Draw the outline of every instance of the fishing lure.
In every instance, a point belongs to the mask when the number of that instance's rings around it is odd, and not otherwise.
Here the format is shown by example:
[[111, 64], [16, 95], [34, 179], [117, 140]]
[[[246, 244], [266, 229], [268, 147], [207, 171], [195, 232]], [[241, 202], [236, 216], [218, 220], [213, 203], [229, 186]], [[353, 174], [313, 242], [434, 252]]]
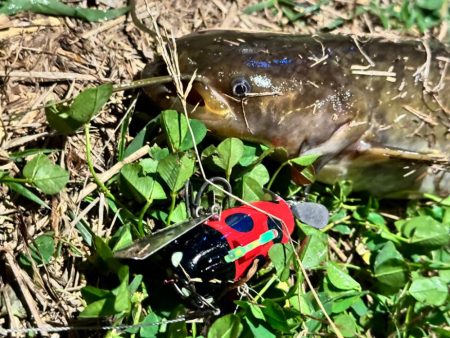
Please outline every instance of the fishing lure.
[[268, 252], [275, 243], [288, 243], [294, 228], [294, 215], [301, 220], [319, 228], [328, 223], [328, 212], [325, 207], [318, 204], [308, 202], [290, 204], [280, 197], [273, 194], [273, 201], [260, 201], [245, 205], [226, 209], [219, 213], [212, 212], [180, 224], [168, 227], [136, 242], [126, 249], [116, 252], [115, 257], [120, 258], [143, 260], [161, 250], [168, 259], [171, 272], [171, 281], [178, 292], [183, 298], [194, 298], [200, 306], [212, 302], [212, 297], [248, 278], [249, 271], [254, 271], [264, 265], [268, 260]]

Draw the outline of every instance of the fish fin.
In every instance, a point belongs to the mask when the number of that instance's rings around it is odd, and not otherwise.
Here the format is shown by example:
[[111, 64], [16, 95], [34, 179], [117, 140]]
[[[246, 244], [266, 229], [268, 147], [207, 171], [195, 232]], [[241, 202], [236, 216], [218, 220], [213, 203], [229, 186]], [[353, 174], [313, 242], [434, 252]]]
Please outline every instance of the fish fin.
[[376, 147], [371, 147], [363, 152], [366, 156], [380, 157], [380, 158], [384, 157], [387, 159], [396, 159], [413, 161], [418, 162], [425, 162], [446, 165], [444, 164], [450, 165], [450, 156], [443, 154], [438, 151], [425, 153], [407, 151], [399, 149]]
[[352, 180], [354, 191], [369, 191], [378, 197], [395, 198], [420, 198], [423, 193], [432, 193], [440, 195], [444, 195], [450, 191], [450, 173], [448, 160], [443, 156], [409, 152], [402, 151], [390, 148], [372, 148], [365, 151], [350, 150], [332, 159], [323, 166], [318, 173], [317, 180], [324, 183], [333, 184], [340, 180]]

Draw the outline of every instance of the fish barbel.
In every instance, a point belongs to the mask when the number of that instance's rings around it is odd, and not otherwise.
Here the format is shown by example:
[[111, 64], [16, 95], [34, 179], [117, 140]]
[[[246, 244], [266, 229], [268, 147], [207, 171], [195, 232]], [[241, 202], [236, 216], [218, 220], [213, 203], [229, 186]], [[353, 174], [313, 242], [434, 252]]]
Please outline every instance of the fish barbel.
[[[307, 154], [322, 154], [316, 165], [318, 181], [333, 183], [341, 179], [352, 180], [354, 190], [365, 190], [379, 196], [404, 197], [417, 197], [426, 192], [446, 196], [450, 195], [450, 59], [449, 47], [434, 41], [407, 41], [397, 42], [379, 38], [362, 40], [352, 36], [326, 35], [312, 36], [215, 30], [195, 33], [176, 40], [180, 72], [184, 75], [198, 74], [187, 99], [189, 109], [197, 108], [190, 115], [204, 122], [212, 133], [220, 137], [235, 137], [286, 149], [289, 158]], [[182, 109], [179, 99], [170, 83], [145, 87], [145, 93], [162, 109]], [[166, 66], [160, 59], [144, 68], [142, 78], [168, 74]]]

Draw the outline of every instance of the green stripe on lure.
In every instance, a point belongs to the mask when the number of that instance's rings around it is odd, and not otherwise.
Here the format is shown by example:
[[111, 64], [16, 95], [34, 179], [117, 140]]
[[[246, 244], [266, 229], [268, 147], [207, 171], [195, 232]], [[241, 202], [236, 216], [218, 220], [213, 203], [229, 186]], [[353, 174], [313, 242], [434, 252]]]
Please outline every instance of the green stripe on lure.
[[[190, 109], [199, 104], [191, 116], [203, 121], [217, 137], [236, 137], [286, 149], [290, 158], [305, 154], [322, 154], [321, 158], [315, 164], [319, 182], [333, 183], [340, 179], [352, 179], [354, 190], [367, 190], [378, 196], [417, 197], [426, 192], [446, 196], [450, 195], [450, 65], [449, 48], [436, 42], [409, 41], [397, 42], [380, 39], [366, 39], [359, 41], [354, 37], [328, 35], [308, 36], [267, 33], [251, 33], [218, 30], [196, 33], [177, 39], [177, 48], [180, 71], [183, 75], [198, 73], [187, 101]], [[173, 108], [181, 111], [180, 102], [171, 85], [163, 84], [146, 87], [145, 91], [152, 100], [163, 109]], [[143, 78], [166, 74], [166, 66], [160, 61], [156, 61], [143, 69]]]
[[224, 258], [225, 262], [230, 263], [235, 261], [244, 256], [251, 251], [263, 245], [268, 243], [274, 239], [278, 236], [278, 231], [274, 229], [267, 231], [260, 235], [259, 239], [255, 240], [248, 244], [244, 246], [239, 246], [229, 251], [227, 255]]

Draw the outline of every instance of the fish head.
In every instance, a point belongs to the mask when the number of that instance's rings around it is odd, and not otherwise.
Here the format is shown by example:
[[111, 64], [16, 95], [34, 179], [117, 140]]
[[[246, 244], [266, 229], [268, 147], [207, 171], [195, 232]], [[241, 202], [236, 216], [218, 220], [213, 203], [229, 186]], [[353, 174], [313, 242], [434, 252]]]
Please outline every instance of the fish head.
[[[192, 83], [192, 87], [186, 98], [187, 110], [191, 117], [203, 121], [213, 134], [220, 137], [236, 137], [272, 147], [280, 147], [285, 149], [289, 156], [297, 155], [304, 144], [316, 145], [324, 141], [343, 123], [349, 120], [349, 115], [341, 103], [346, 94], [333, 89], [318, 88], [323, 81], [323, 74], [310, 67], [312, 62], [307, 57], [311, 55], [323, 55], [323, 45], [309, 36], [302, 37], [289, 35], [268, 33], [246, 33], [238, 31], [223, 31], [218, 30], [195, 33], [181, 38], [176, 41], [179, 70], [186, 88], [190, 76], [196, 75]], [[162, 109], [174, 109], [183, 111], [181, 102], [172, 83], [147, 86], [144, 90], [151, 100]], [[146, 66], [141, 77], [146, 78], [168, 74], [166, 65], [161, 59]], [[336, 118], [330, 119], [333, 109], [341, 109]], [[327, 74], [327, 78], [332, 82], [334, 74]], [[315, 128], [320, 128], [320, 133], [315, 132]]]
[[[182, 80], [183, 90], [186, 90], [191, 82], [191, 86], [187, 93], [186, 100], [186, 108], [190, 117], [203, 121], [212, 132], [220, 132], [225, 129], [234, 136], [238, 136], [241, 125], [244, 121], [235, 113], [239, 108], [240, 101], [234, 100], [232, 96], [229, 96], [228, 89], [224, 82], [230, 81], [228, 74], [220, 79], [216, 78], [218, 74], [224, 74], [219, 70], [206, 68], [202, 58], [188, 48], [182, 48], [182, 52], [178, 55], [178, 59]], [[162, 109], [174, 109], [183, 113], [183, 107], [181, 100], [173, 83], [163, 83], [145, 87], [144, 91], [151, 100], [154, 103]], [[142, 74], [142, 78], [148, 78], [156, 76], [168, 75], [167, 67], [165, 63], [161, 58], [146, 66]]]

